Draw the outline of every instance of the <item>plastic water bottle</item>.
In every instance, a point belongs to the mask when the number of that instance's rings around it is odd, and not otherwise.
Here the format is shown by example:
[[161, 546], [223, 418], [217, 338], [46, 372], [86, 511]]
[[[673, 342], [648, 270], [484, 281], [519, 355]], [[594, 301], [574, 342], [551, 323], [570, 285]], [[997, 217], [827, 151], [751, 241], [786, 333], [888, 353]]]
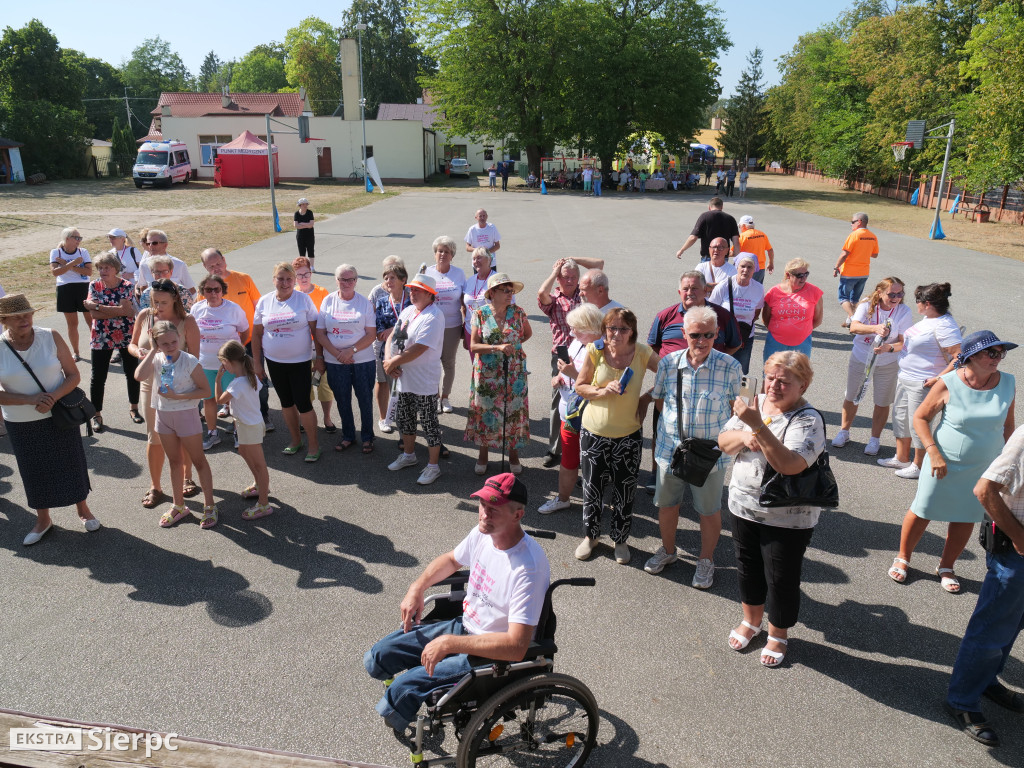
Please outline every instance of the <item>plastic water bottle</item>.
[[174, 363], [170, 358], [165, 356], [165, 362], [161, 365], [160, 372], [160, 385], [159, 392], [164, 393], [169, 392], [173, 386], [174, 372]]

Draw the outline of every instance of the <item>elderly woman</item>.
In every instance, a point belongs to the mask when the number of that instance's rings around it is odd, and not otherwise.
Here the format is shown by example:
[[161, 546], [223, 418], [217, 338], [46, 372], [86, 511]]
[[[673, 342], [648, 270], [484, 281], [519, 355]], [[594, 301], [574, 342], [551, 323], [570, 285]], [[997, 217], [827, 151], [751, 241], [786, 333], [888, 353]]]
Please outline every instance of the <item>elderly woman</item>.
[[437, 291], [436, 305], [445, 317], [445, 333], [441, 359], [443, 372], [440, 405], [443, 413], [451, 413], [453, 409], [449, 400], [454, 380], [457, 350], [462, 337], [463, 319], [463, 287], [466, 281], [466, 276], [463, 270], [451, 264], [456, 251], [456, 242], [452, 237], [440, 236], [433, 241], [435, 265], [426, 269], [426, 273], [434, 278]]
[[[136, 319], [128, 353], [139, 361], [151, 350], [156, 348], [152, 335], [153, 326], [160, 321], [169, 321], [178, 328], [183, 350], [192, 354], [200, 349], [200, 333], [196, 320], [187, 313], [182, 302], [179, 287], [168, 278], [158, 278], [153, 281], [151, 288], [151, 306], [141, 311]], [[165, 454], [156, 430], [156, 415], [153, 403], [153, 376], [140, 380], [140, 398], [143, 405], [147, 432], [146, 456], [152, 484], [143, 498], [142, 505], [146, 508], [155, 508], [168, 498], [162, 490], [161, 479]], [[191, 463], [186, 455], [185, 465], [184, 495], [191, 498], [201, 491], [191, 476]]]
[[[889, 571], [890, 578], [899, 583], [905, 583], [910, 557], [931, 520], [949, 522], [945, 543], [936, 572], [943, 589], [956, 594], [961, 588], [953, 567], [985, 512], [973, 494], [974, 486], [999, 453], [1014, 430], [1015, 380], [1011, 374], [998, 371], [1000, 362], [1016, 344], [1001, 341], [991, 330], [981, 330], [967, 336], [956, 359], [954, 370], [939, 377], [914, 415], [914, 429], [924, 444], [926, 453], [916, 495], [903, 521], [899, 553]], [[933, 433], [931, 421], [941, 414], [941, 420]]]
[[741, 364], [744, 375], [749, 372], [749, 365], [754, 339], [754, 327], [764, 305], [765, 290], [762, 284], [752, 279], [758, 268], [757, 256], [747, 253], [740, 253], [735, 260], [736, 275], [718, 284], [712, 292], [709, 301], [730, 311], [737, 320], [743, 345], [732, 354]]
[[729, 645], [736, 651], [744, 650], [761, 631], [766, 600], [768, 604], [768, 639], [760, 658], [762, 666], [777, 667], [783, 662], [788, 643], [788, 630], [798, 622], [802, 562], [821, 512], [820, 507], [802, 506], [766, 508], [759, 504], [762, 481], [768, 465], [782, 475], [797, 475], [815, 462], [826, 446], [823, 417], [803, 398], [814, 377], [809, 359], [801, 352], [784, 351], [771, 354], [764, 366], [764, 392], [748, 405], [741, 397], [734, 400], [734, 417], [725, 425], [718, 441], [723, 452], [736, 456], [729, 486], [729, 502], [743, 616], [740, 625], [730, 632]]
[[[899, 365], [893, 411], [893, 431], [896, 441], [896, 456], [877, 460], [879, 465], [895, 470], [896, 476], [907, 479], [918, 479], [924, 458], [924, 447], [913, 427], [914, 414], [923, 402], [929, 390], [941, 376], [953, 370], [955, 358], [961, 349], [962, 331], [949, 311], [950, 283], [935, 283], [915, 288], [916, 309], [925, 318], [908, 328], [893, 344], [894, 349], [900, 348]], [[915, 451], [911, 462], [910, 450], [912, 443]]]
[[92, 372], [90, 386], [90, 398], [97, 412], [92, 423], [94, 432], [100, 433], [104, 431], [102, 412], [105, 386], [111, 360], [115, 350], [123, 350], [121, 357], [124, 374], [127, 380], [129, 406], [131, 419], [136, 424], [144, 422], [138, 410], [140, 387], [133, 375], [139, 361], [126, 353], [134, 331], [135, 311], [132, 299], [133, 288], [129, 282], [119, 276], [121, 262], [115, 254], [107, 252], [100, 255], [95, 262], [101, 278], [91, 283], [89, 297], [83, 304], [92, 317], [91, 352]]
[[525, 343], [533, 334], [525, 310], [512, 303], [512, 296], [523, 289], [523, 283], [511, 280], [506, 273], [496, 273], [489, 276], [486, 294], [489, 303], [474, 311], [472, 322], [471, 350], [475, 355], [470, 393], [470, 403], [464, 439], [480, 447], [474, 471], [477, 475], [486, 475], [489, 449], [507, 450], [510, 469], [514, 475], [523, 471], [519, 459], [519, 450], [529, 442], [529, 414]]
[[[300, 255], [291, 262], [296, 274], [296, 289], [309, 296], [318, 312], [324, 299], [328, 296], [329, 292], [326, 288], [312, 282], [313, 267], [310, 259]], [[323, 414], [324, 422], [324, 430], [329, 434], [335, 433], [336, 427], [333, 422], [332, 415], [334, 404], [334, 394], [327, 380], [321, 376], [318, 384], [314, 384], [311, 394], [311, 401], [319, 400]], [[313, 355], [314, 362], [323, 355], [316, 338], [315, 333], [312, 342]]]
[[436, 289], [433, 278], [425, 274], [418, 274], [408, 283], [411, 305], [401, 312], [396, 326], [388, 339], [383, 367], [387, 375], [396, 380], [395, 390], [398, 396], [396, 417], [403, 451], [388, 467], [392, 472], [416, 465], [415, 443], [417, 420], [422, 424], [428, 445], [428, 464], [416, 481], [421, 485], [430, 485], [440, 477], [441, 433], [437, 415], [438, 399], [437, 386], [441, 373], [441, 355], [444, 333], [444, 316], [434, 304]]
[[471, 349], [472, 325], [472, 319], [474, 311], [481, 308], [488, 302], [486, 294], [488, 280], [491, 274], [492, 257], [486, 248], [480, 247], [473, 250], [471, 255], [473, 273], [464, 280], [462, 296], [464, 323], [463, 328], [463, 345], [470, 353], [471, 361], [476, 357]]
[[334, 449], [342, 452], [355, 443], [355, 427], [352, 406], [352, 394], [354, 390], [360, 413], [360, 436], [363, 454], [373, 452], [373, 390], [375, 374], [375, 357], [373, 346], [376, 336], [375, 312], [367, 299], [355, 291], [359, 273], [353, 265], [341, 264], [335, 271], [338, 290], [326, 296], [321, 304], [316, 324], [316, 338], [318, 349], [315, 370], [324, 373], [338, 403], [342, 426], [342, 440]]
[[51, 251], [49, 261], [52, 275], [56, 278], [57, 311], [64, 315], [75, 363], [81, 361], [79, 344], [78, 313], [83, 313], [87, 323], [91, 320], [83, 302], [88, 298], [90, 278], [93, 268], [92, 262], [88, 251], [80, 247], [82, 237], [76, 228], [70, 226], [62, 231], [60, 245]]
[[313, 349], [308, 336], [315, 334], [318, 312], [309, 296], [295, 289], [295, 270], [290, 263], [282, 262], [274, 266], [273, 275], [275, 289], [261, 297], [255, 308], [252, 343], [254, 364], [261, 379], [269, 377], [279, 398], [285, 422], [290, 434], [290, 443], [282, 452], [287, 455], [297, 454], [303, 446], [299, 426], [301, 421], [308, 441], [307, 452], [304, 460], [310, 463], [318, 461], [321, 453], [318, 441], [316, 418], [311, 402]]
[[110, 252], [114, 254], [122, 265], [121, 276], [134, 286], [137, 278], [137, 273], [141, 265], [143, 258], [142, 252], [135, 248], [131, 239], [123, 229], [115, 228], [110, 231], [107, 236], [111, 246]]
[[560, 446], [558, 485], [557, 495], [540, 506], [538, 513], [546, 515], [571, 507], [570, 496], [579, 476], [580, 458], [580, 444], [579, 433], [567, 427], [566, 420], [569, 401], [575, 391], [576, 378], [587, 356], [587, 346], [595, 342], [601, 337], [603, 315], [597, 307], [592, 304], [584, 303], [570, 311], [566, 318], [573, 339], [567, 347], [569, 362], [559, 359], [557, 363], [558, 374], [552, 378], [552, 386], [559, 392]]
[[303, 197], [297, 201], [297, 210], [293, 215], [293, 222], [296, 233], [296, 240], [299, 257], [308, 257], [310, 270], [314, 271], [315, 246], [314, 217], [313, 211], [309, 207], [309, 200]]
[[765, 293], [762, 321], [768, 330], [763, 351], [765, 361], [776, 352], [787, 350], [797, 351], [811, 357], [812, 331], [821, 324], [823, 317], [823, 291], [808, 282], [809, 266], [803, 259], [795, 258], [786, 263], [784, 281], [770, 289]]
[[[248, 319], [242, 307], [225, 297], [228, 290], [226, 281], [218, 275], [207, 275], [199, 284], [200, 300], [192, 308], [190, 313], [197, 323], [200, 335], [198, 354], [199, 363], [213, 393], [220, 366], [219, 353], [222, 346], [229, 341], [237, 341], [245, 345], [250, 339]], [[202, 442], [203, 451], [209, 450], [221, 442], [217, 421], [218, 410], [216, 398], [211, 395], [202, 401], [207, 430]], [[222, 375], [222, 383], [225, 389], [234, 377], [229, 372]]]
[[385, 353], [385, 346], [400, 315], [411, 302], [406, 286], [408, 276], [403, 260], [396, 256], [387, 256], [383, 263], [383, 282], [372, 290], [367, 298], [374, 310], [376, 330], [376, 339], [373, 346], [376, 361], [376, 398], [380, 419], [378, 423], [381, 432], [388, 434], [393, 432], [393, 425], [387, 418], [391, 387], [389, 378], [384, 371], [383, 364]]
[[831, 442], [832, 447], [841, 448], [849, 441], [851, 428], [859, 406], [854, 402], [864, 381], [865, 372], [871, 357], [875, 357], [871, 375], [872, 379], [874, 408], [872, 413], [871, 436], [864, 449], [866, 455], [876, 456], [880, 447], [880, 437], [888, 418], [890, 408], [895, 398], [897, 375], [899, 371], [898, 350], [902, 346], [896, 342], [912, 324], [912, 314], [903, 301], [906, 286], [898, 277], [887, 277], [879, 282], [870, 296], [859, 304], [851, 320], [850, 331], [855, 337], [848, 365], [846, 391], [842, 409], [841, 427]]
[[[176, 286], [186, 312], [190, 311], [194, 301], [194, 297], [190, 291], [173, 277], [174, 265], [173, 258], [165, 254], [156, 254], [148, 256], [147, 265], [154, 281], [162, 279], [169, 280]], [[151, 284], [141, 291], [139, 299], [139, 309], [145, 309], [151, 306]]]
[[606, 490], [612, 495], [610, 532], [616, 561], [621, 564], [629, 563], [631, 555], [627, 542], [629, 536], [642, 447], [642, 422], [651, 399], [649, 393], [641, 397], [645, 370], [657, 372], [659, 358], [648, 345], [638, 342], [636, 315], [626, 308], [613, 308], [606, 313], [602, 321], [602, 337], [587, 346], [587, 356], [579, 370], [575, 391], [589, 402], [583, 415], [580, 442], [584, 501], [583, 518], [586, 534], [574, 554], [580, 561], [589, 559], [600, 538], [602, 512]]
[[87, 503], [90, 485], [80, 429], [58, 429], [50, 414], [55, 402], [72, 392], [80, 381], [80, 375], [67, 344], [56, 331], [33, 325], [34, 309], [22, 293], [0, 297], [0, 323], [3, 327], [0, 346], [0, 406], [24, 487], [28, 506], [36, 510], [37, 522], [22, 542], [26, 546], [37, 544], [52, 527], [50, 508], [74, 505], [86, 531], [93, 532], [100, 528], [100, 523], [92, 514]]

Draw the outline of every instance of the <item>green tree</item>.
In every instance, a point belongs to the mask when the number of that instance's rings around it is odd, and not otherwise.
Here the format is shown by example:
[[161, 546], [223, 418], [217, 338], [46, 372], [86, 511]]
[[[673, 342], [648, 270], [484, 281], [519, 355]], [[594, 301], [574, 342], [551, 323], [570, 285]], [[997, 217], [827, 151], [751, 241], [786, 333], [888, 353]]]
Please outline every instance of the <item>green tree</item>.
[[747, 68], [742, 72], [736, 95], [730, 98], [724, 111], [727, 122], [727, 128], [721, 139], [725, 155], [741, 159], [745, 168], [750, 157], [759, 157], [767, 130], [767, 118], [762, 66], [763, 52], [758, 46], [749, 54], [747, 60]]
[[118, 168], [119, 176], [126, 177], [131, 175], [133, 162], [137, 152], [137, 146], [133, 135], [128, 124], [122, 124], [119, 117], [114, 117], [113, 126], [111, 155]]
[[223, 63], [212, 49], [206, 56], [202, 63], [195, 82], [196, 90], [200, 92], [219, 92], [224, 84], [220, 79]]
[[332, 114], [341, 100], [340, 45], [340, 30], [315, 17], [307, 17], [298, 26], [287, 30], [284, 45], [287, 55], [285, 68], [288, 84], [294, 88], [305, 87], [308, 99], [315, 115]]
[[158, 37], [145, 40], [132, 51], [132, 56], [121, 66], [121, 76], [125, 84], [137, 96], [152, 97], [154, 106], [162, 91], [177, 92], [191, 90], [192, 82], [191, 74], [178, 54], [171, 50], [170, 44]]
[[273, 93], [288, 86], [284, 63], [281, 59], [273, 57], [262, 51], [251, 51], [233, 66], [230, 84], [231, 91], [238, 93], [250, 92]]
[[64, 49], [63, 54], [65, 61], [81, 68], [85, 74], [85, 87], [82, 94], [84, 111], [93, 127], [92, 138], [104, 140], [112, 140], [114, 118], [124, 114], [124, 84], [117, 69], [105, 61], [88, 57], [82, 52], [71, 49]]

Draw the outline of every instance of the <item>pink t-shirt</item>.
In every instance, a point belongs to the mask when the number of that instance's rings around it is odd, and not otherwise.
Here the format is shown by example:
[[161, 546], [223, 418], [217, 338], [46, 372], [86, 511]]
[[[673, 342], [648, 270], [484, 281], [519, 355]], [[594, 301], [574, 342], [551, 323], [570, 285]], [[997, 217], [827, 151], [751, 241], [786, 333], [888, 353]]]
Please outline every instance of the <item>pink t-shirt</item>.
[[795, 346], [801, 344], [810, 336], [813, 329], [814, 308], [823, 294], [822, 290], [811, 284], [805, 284], [804, 288], [794, 293], [786, 293], [778, 286], [772, 287], [764, 296], [764, 305], [770, 308], [770, 321], [768, 329], [776, 341], [787, 346]]

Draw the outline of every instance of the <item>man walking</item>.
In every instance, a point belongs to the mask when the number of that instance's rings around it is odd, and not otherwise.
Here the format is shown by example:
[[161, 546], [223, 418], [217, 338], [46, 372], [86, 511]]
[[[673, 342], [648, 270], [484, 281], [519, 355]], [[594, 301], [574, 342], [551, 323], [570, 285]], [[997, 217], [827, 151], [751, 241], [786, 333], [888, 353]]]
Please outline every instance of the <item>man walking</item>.
[[868, 217], [867, 213], [855, 213], [851, 220], [852, 231], [845, 241], [841, 254], [834, 268], [834, 276], [839, 276], [838, 299], [847, 316], [841, 325], [849, 329], [856, 306], [860, 299], [870, 272], [870, 259], [877, 258], [879, 252], [877, 237], [867, 229]]
[[497, 270], [496, 252], [501, 246], [499, 233], [495, 225], [489, 223], [487, 211], [481, 208], [475, 214], [476, 223], [470, 227], [464, 239], [466, 246], [466, 252], [471, 253], [478, 247], [484, 247], [492, 257], [492, 270]]
[[753, 279], [763, 284], [766, 270], [771, 275], [774, 270], [774, 251], [766, 234], [755, 228], [753, 216], [745, 215], [740, 220], [739, 253], [752, 253], [757, 259], [758, 265]]
[[712, 240], [721, 237], [732, 244], [732, 254], [739, 253], [739, 231], [735, 218], [729, 214], [723, 212], [723, 202], [721, 198], [716, 196], [710, 200], [708, 210], [699, 216], [690, 235], [676, 254], [677, 259], [682, 258], [683, 253], [699, 240], [701, 261], [706, 261], [710, 259], [710, 251], [709, 247]]

